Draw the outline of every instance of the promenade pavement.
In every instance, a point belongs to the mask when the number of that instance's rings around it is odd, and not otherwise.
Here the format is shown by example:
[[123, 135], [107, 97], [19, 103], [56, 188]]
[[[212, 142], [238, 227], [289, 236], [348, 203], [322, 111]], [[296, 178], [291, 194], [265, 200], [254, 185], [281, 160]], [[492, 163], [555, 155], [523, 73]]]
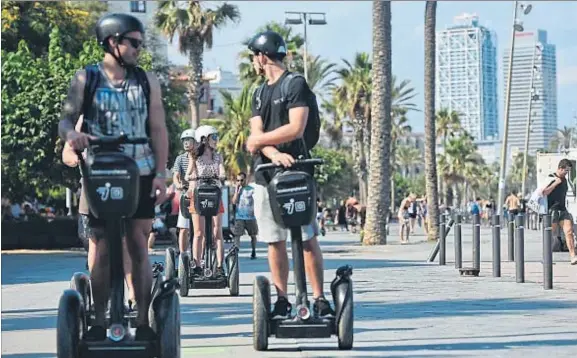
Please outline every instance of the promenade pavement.
[[[336, 338], [317, 340], [310, 339], [288, 340], [270, 339], [270, 352], [255, 352], [252, 347], [252, 281], [255, 275], [267, 273], [266, 246], [259, 244], [256, 261], [249, 260], [249, 243], [243, 239], [241, 254], [241, 288], [239, 297], [230, 297], [227, 290], [192, 290], [189, 297], [181, 298], [182, 336], [182, 357], [228, 357], [246, 355], [252, 357], [334, 357], [338, 356], [371, 357], [572, 357], [577, 351], [577, 266], [569, 266], [567, 253], [555, 253], [554, 289], [546, 292], [541, 285], [541, 250], [540, 231], [526, 231], [526, 284], [515, 284], [513, 263], [503, 262], [501, 278], [492, 278], [490, 229], [482, 229], [482, 268], [480, 277], [462, 277], [454, 267], [453, 260], [452, 231], [448, 238], [446, 267], [425, 261], [434, 243], [427, 242], [420, 228], [407, 246], [398, 244], [397, 229], [393, 224], [388, 246], [360, 247], [358, 235], [330, 231], [321, 241], [325, 256], [325, 288], [327, 293], [336, 268], [348, 263], [354, 267], [355, 345], [353, 351], [343, 352], [337, 350]], [[2, 357], [38, 358], [55, 356], [55, 331], [57, 303], [73, 272], [84, 269], [85, 255], [79, 252], [3, 252], [2, 257]], [[463, 257], [465, 266], [471, 258], [471, 226], [463, 225]], [[506, 232], [502, 231], [502, 258], [506, 259]], [[157, 250], [152, 260], [163, 261], [162, 250]]]

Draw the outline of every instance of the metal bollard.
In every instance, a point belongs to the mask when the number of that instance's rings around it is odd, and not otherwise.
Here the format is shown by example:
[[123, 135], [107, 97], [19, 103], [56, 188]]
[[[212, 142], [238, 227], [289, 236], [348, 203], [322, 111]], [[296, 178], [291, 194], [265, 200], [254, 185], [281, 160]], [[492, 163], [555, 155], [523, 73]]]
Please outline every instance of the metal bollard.
[[501, 229], [500, 220], [500, 216], [495, 214], [492, 218], [493, 222], [492, 235], [493, 240], [492, 244], [493, 252], [493, 277], [501, 277], [501, 244], [500, 233]]
[[480, 216], [476, 214], [477, 215], [473, 215], [473, 268], [479, 270], [480, 272]]
[[515, 219], [516, 227], [515, 246], [516, 280], [517, 283], [525, 283], [524, 262], [524, 214], [518, 214]]
[[544, 231], [543, 232], [543, 289], [549, 290], [553, 288], [553, 263], [552, 240], [551, 215], [544, 215], [543, 218]]
[[514, 257], [514, 240], [515, 228], [514, 215], [510, 214], [509, 213], [508, 228], [508, 261], [512, 262], [515, 260]]
[[454, 217], [455, 223], [454, 239], [455, 261], [455, 268], [460, 269], [458, 268], [462, 268], [462, 249], [461, 226], [461, 215], [459, 214], [455, 214], [455, 219]]
[[440, 234], [439, 242], [440, 244], [439, 261], [439, 265], [446, 265], [446, 218], [445, 214], [441, 214], [441, 220], [439, 228], [440, 230], [439, 234]]

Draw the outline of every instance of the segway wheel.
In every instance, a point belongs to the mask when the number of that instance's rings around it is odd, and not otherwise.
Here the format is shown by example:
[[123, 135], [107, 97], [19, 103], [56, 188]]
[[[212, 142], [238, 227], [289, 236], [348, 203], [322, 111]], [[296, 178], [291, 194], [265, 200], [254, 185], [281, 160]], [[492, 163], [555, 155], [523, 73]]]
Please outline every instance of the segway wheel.
[[87, 330], [88, 325], [90, 325], [90, 320], [89, 315], [91, 304], [92, 297], [91, 296], [91, 289], [89, 277], [85, 274], [80, 272], [76, 272], [73, 276], [70, 282], [70, 289], [77, 291], [80, 295], [82, 302], [84, 317], [81, 317], [83, 331]]
[[354, 316], [353, 307], [353, 290], [352, 281], [340, 283], [335, 289], [337, 296], [337, 300], [339, 300], [341, 304], [337, 308], [337, 321], [335, 321], [338, 340], [338, 348], [341, 350], [348, 350], [352, 349], [354, 340], [353, 331]]
[[189, 288], [190, 263], [190, 259], [189, 255], [185, 253], [181, 253], [179, 262], [178, 271], [179, 292], [181, 297], [185, 297], [188, 296]]
[[165, 256], [165, 280], [169, 280], [177, 276], [175, 261], [176, 259], [176, 254], [174, 248], [171, 247], [166, 249]]
[[228, 280], [229, 292], [231, 296], [239, 296], [239, 262], [237, 254], [234, 254], [229, 260], [230, 262]]
[[159, 318], [159, 330], [158, 334], [159, 358], [180, 358], [181, 333], [180, 312], [180, 308], [178, 295], [175, 293], [172, 295], [164, 299], [161, 304], [161, 315]]
[[57, 321], [57, 358], [74, 358], [78, 357], [79, 344], [81, 335], [83, 333], [81, 320], [84, 313], [82, 307], [82, 298], [76, 290], [69, 289], [64, 292], [59, 301]]
[[257, 276], [253, 283], [253, 346], [256, 351], [264, 351], [268, 349], [269, 326], [269, 322], [271, 303], [270, 284], [267, 278], [262, 276]]

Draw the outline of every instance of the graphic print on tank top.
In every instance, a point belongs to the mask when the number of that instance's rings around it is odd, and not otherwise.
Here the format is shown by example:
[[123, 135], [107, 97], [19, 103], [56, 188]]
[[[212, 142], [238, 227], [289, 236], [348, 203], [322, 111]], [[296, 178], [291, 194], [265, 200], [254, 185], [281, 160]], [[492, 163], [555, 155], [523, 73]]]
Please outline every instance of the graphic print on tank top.
[[[108, 78], [99, 63], [99, 84], [96, 90], [90, 112], [84, 119], [87, 125], [89, 134], [97, 136], [116, 136], [122, 133], [126, 134], [130, 137], [148, 137], [146, 129], [148, 117], [147, 101], [143, 90], [134, 75], [130, 74], [123, 83], [114, 86]], [[136, 160], [142, 176], [151, 175], [155, 167], [154, 157], [150, 144], [139, 144], [137, 145], [123, 145], [124, 152]]]

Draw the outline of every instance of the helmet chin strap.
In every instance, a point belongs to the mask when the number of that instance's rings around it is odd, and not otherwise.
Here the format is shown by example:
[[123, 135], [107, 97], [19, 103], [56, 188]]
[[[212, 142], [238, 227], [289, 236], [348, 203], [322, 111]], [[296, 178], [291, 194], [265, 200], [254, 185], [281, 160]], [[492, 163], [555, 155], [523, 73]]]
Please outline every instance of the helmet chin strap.
[[120, 38], [118, 38], [117, 45], [116, 43], [115, 49], [116, 51], [110, 51], [109, 52], [117, 62], [120, 66], [128, 70], [135, 67], [135, 65], [130, 65], [125, 62], [121, 55], [119, 55], [117, 57], [116, 52], [117, 50], [118, 54], [120, 54], [120, 52], [118, 44], [120, 40]]

